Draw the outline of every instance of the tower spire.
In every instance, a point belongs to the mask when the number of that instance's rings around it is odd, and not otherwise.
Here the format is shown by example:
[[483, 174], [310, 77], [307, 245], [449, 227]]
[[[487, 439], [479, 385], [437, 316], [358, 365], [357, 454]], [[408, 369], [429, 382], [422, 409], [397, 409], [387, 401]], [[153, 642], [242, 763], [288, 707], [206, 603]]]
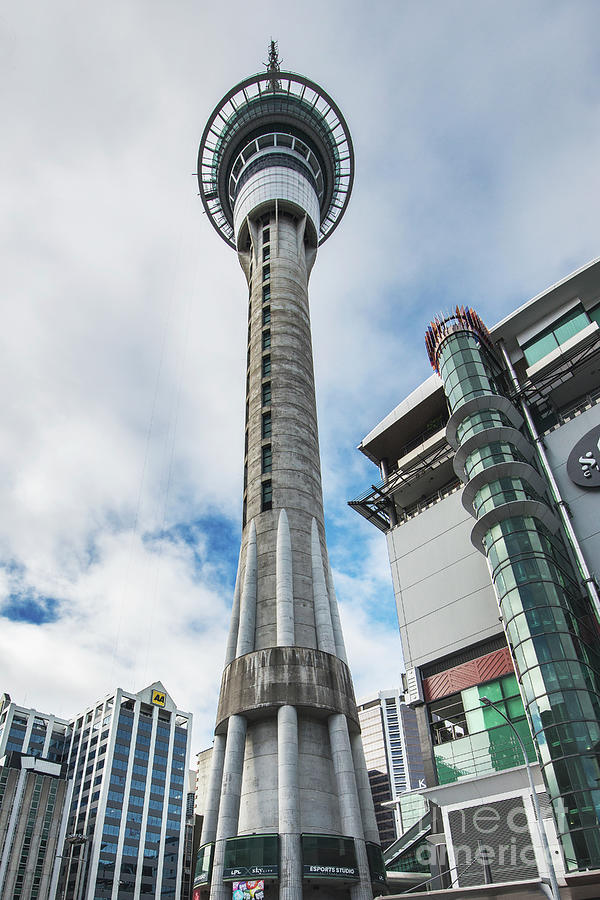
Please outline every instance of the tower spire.
[[270, 84], [271, 90], [275, 91], [280, 89], [281, 85], [277, 76], [281, 69], [281, 65], [282, 61], [279, 57], [278, 46], [278, 42], [271, 38], [268, 53], [268, 62], [266, 63], [267, 73], [271, 75]]

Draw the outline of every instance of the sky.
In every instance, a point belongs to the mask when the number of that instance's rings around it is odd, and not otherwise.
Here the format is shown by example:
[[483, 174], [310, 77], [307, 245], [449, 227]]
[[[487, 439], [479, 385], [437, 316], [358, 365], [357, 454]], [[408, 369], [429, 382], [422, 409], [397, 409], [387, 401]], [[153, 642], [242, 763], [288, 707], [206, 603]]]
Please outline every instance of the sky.
[[210, 746], [241, 531], [246, 286], [234, 252], [218, 237], [203, 213], [194, 176], [198, 143], [210, 111], [231, 86], [264, 66], [269, 38], [278, 39], [283, 68], [303, 73], [323, 86], [344, 112], [357, 154], [354, 192], [344, 220], [320, 252], [309, 284], [328, 543], [357, 696], [399, 685], [402, 659], [384, 536], [346, 505], [379, 477], [376, 468], [355, 449], [362, 438], [430, 373], [422, 339], [429, 318], [459, 302], [474, 306], [489, 325], [600, 253], [600, 202], [600, 6], [597, 2], [408, 0], [269, 2], [210, 4], [191, 0], [88, 4], [57, 0], [48, 5], [24, 0], [0, 9], [2, 310], [0, 468], [0, 688], [17, 702], [69, 719], [118, 686], [136, 691], [160, 679], [179, 707], [195, 714], [193, 752]]

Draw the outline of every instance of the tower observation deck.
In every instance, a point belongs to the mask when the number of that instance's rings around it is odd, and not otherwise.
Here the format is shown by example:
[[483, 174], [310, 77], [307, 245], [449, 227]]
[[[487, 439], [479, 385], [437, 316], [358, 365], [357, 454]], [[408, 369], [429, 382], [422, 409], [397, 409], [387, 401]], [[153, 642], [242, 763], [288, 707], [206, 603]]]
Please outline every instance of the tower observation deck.
[[249, 287], [242, 542], [215, 731], [213, 757], [195, 886], [198, 898], [231, 899], [233, 881], [265, 879], [265, 898], [292, 900], [315, 896], [367, 900], [385, 877], [353, 693], [325, 540], [307, 281], [318, 249], [339, 224], [350, 197], [353, 179], [353, 147], [348, 127], [337, 105], [319, 86], [300, 75], [280, 71], [273, 43], [269, 68], [234, 87], [213, 110], [200, 141], [198, 171], [201, 198], [212, 225], [237, 254]]

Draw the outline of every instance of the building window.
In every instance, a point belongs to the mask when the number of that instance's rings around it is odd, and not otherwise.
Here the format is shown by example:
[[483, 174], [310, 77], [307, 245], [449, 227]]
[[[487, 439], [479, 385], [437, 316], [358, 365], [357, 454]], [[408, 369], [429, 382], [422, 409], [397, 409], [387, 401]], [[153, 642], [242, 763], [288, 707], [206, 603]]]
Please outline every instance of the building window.
[[263, 261], [268, 261], [270, 258], [270, 245], [267, 245], [263, 247]]
[[271, 412], [269, 411], [262, 414], [262, 438], [265, 439], [270, 437], [272, 433], [272, 427]]
[[272, 484], [271, 480], [263, 482], [261, 486], [262, 492], [262, 511], [264, 511], [272, 509]]
[[565, 315], [560, 318], [533, 338], [525, 343], [522, 348], [527, 364], [531, 366], [581, 331], [591, 323], [587, 313], [581, 306], [577, 305]]
[[270, 329], [265, 329], [262, 334], [262, 349], [265, 350], [271, 347], [271, 334]]
[[263, 230], [263, 243], [265, 243], [269, 242], [270, 238], [270, 228], [266, 226]]
[[269, 302], [271, 296], [270, 285], [264, 285], [263, 288], [263, 303]]
[[272, 471], [272, 444], [267, 444], [262, 447], [262, 473], [268, 473]]
[[270, 353], [262, 357], [262, 377], [268, 377], [271, 373], [271, 358]]
[[263, 268], [263, 281], [266, 281], [270, 279], [270, 265], [264, 265]]
[[263, 326], [269, 325], [271, 320], [271, 309], [270, 305], [263, 306], [263, 311], [262, 320]]
[[266, 406], [270, 405], [271, 401], [271, 381], [262, 384], [262, 405]]

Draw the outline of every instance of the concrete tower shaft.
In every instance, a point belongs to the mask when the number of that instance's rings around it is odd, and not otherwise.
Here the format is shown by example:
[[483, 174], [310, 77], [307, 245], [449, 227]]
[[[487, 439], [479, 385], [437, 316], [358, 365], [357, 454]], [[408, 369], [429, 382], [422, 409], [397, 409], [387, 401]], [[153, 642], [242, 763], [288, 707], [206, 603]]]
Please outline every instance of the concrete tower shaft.
[[[347, 126], [333, 101], [308, 79], [271, 69], [236, 86], [213, 111], [200, 146], [199, 173], [202, 200], [214, 226], [237, 253], [249, 287], [242, 544], [216, 724], [212, 772], [201, 844], [213, 849], [209, 900], [230, 898], [233, 876], [266, 877], [266, 897], [301, 900], [318, 885], [319, 897], [370, 900], [376, 875], [378, 836], [358, 726], [358, 719], [325, 540], [308, 293], [308, 281], [318, 247], [335, 228], [346, 206], [352, 183], [352, 146]], [[276, 859], [267, 848], [277, 843]]]

